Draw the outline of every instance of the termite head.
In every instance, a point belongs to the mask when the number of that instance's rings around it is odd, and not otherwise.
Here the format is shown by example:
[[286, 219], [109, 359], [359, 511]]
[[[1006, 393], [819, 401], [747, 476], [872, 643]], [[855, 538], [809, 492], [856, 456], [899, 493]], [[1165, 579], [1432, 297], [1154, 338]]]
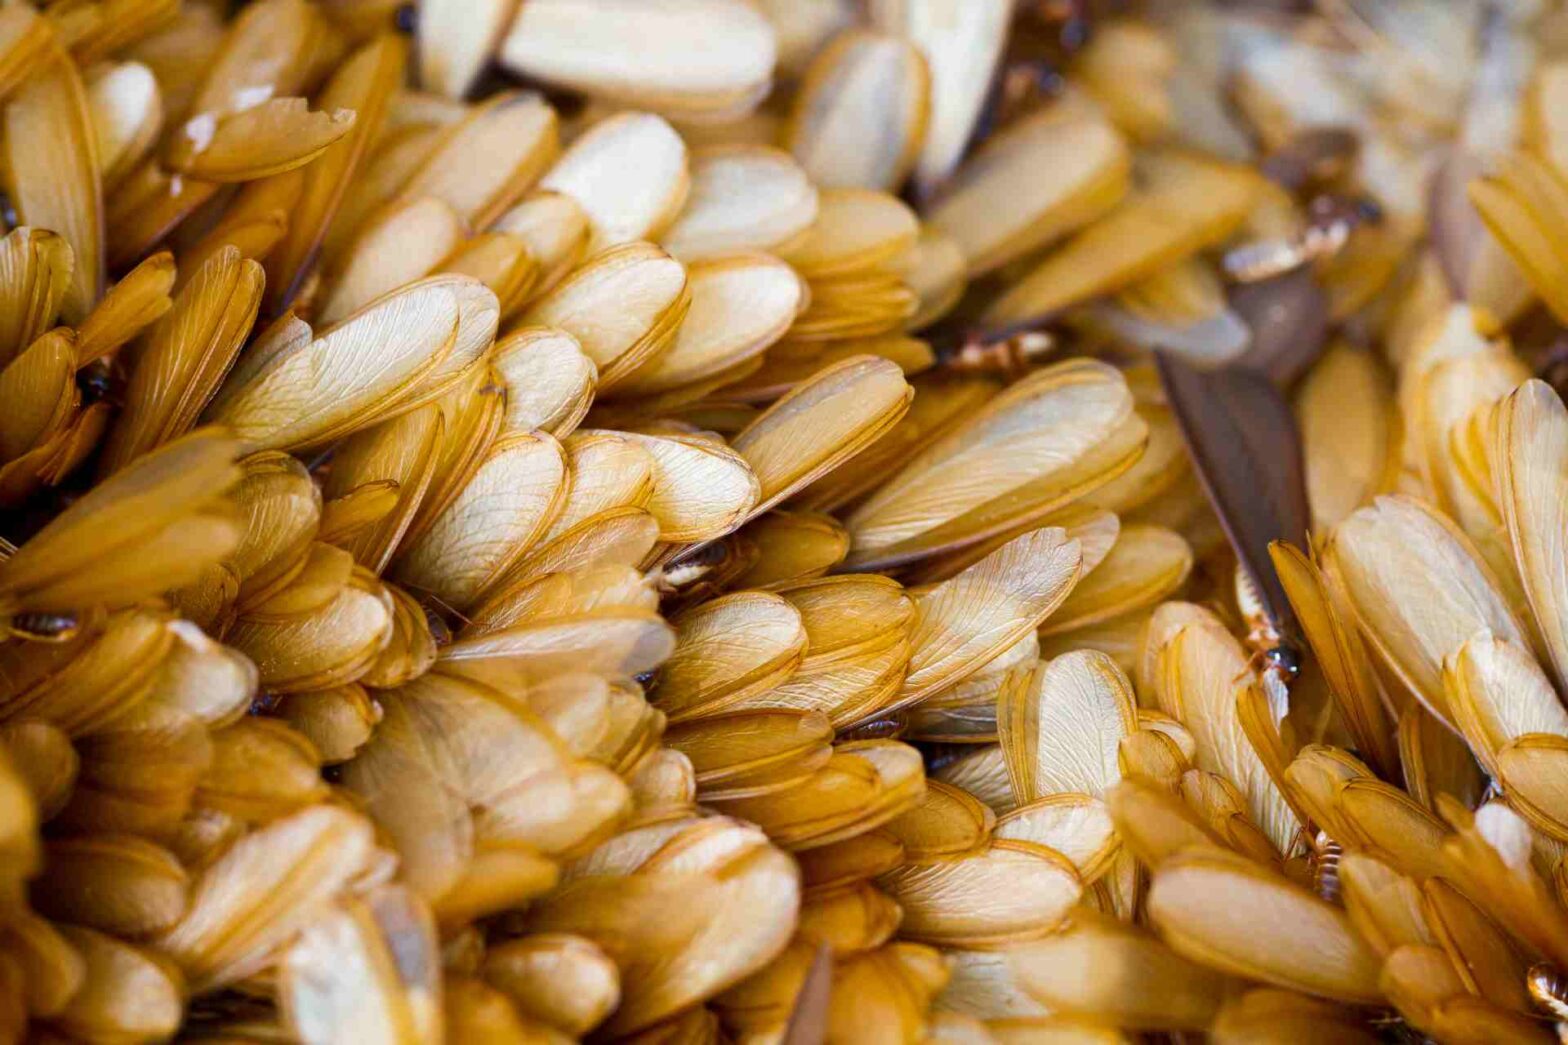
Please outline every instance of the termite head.
[[78, 371], [77, 380], [84, 404], [89, 405], [102, 401], [109, 400], [114, 390], [114, 380], [111, 367], [107, 359], [98, 359]]
[[1302, 666], [1302, 658], [1300, 652], [1289, 643], [1281, 642], [1262, 652], [1265, 670], [1277, 672], [1287, 684], [1293, 681], [1299, 676]]

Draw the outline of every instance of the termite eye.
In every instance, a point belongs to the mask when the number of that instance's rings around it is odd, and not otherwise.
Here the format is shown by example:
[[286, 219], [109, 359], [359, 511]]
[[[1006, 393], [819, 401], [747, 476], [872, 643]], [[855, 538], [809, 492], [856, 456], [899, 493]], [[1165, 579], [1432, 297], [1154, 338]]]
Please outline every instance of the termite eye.
[[1381, 206], [1373, 199], [1362, 197], [1357, 204], [1357, 213], [1359, 218], [1368, 223], [1380, 223], [1384, 215]]
[[1277, 668], [1289, 679], [1294, 679], [1299, 675], [1301, 668], [1301, 661], [1299, 655], [1294, 649], [1283, 645], [1272, 648], [1265, 653], [1265, 659], [1267, 663]]

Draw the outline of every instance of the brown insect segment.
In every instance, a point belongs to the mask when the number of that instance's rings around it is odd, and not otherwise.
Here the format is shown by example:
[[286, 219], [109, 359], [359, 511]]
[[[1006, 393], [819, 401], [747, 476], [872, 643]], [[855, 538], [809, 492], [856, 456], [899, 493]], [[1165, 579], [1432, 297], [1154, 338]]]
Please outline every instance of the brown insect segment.
[[674, 591], [694, 582], [725, 563], [730, 556], [729, 546], [722, 540], [707, 543], [678, 557], [663, 569], [662, 584], [667, 590]]
[[892, 715], [857, 724], [842, 732], [841, 739], [845, 741], [874, 740], [887, 740], [896, 739], [904, 735], [908, 729], [908, 724], [904, 717], [897, 715]]
[[53, 643], [65, 642], [75, 637], [79, 627], [79, 620], [75, 615], [46, 613], [22, 613], [12, 617], [5, 628], [11, 636], [30, 641]]
[[[1249, 569], [1239, 566], [1236, 572], [1236, 599], [1246, 630], [1243, 640], [1252, 654], [1250, 664], [1254, 669], [1271, 674], [1287, 687], [1300, 674], [1305, 648], [1299, 637], [1290, 637], [1282, 633], [1264, 602], [1262, 594]], [[1272, 574], [1272, 564], [1265, 567]]]
[[1070, 52], [1082, 48], [1089, 40], [1093, 23], [1090, 0], [1025, 0], [1021, 8], [1026, 17], [1031, 18], [1041, 26], [1054, 32], [1061, 47]]
[[1342, 250], [1355, 230], [1364, 225], [1375, 224], [1382, 220], [1381, 209], [1370, 199], [1323, 195], [1314, 198], [1307, 208], [1308, 225], [1293, 238], [1250, 244], [1230, 250], [1224, 256], [1223, 267], [1231, 278], [1243, 283], [1253, 283], [1277, 277], [1314, 262], [1332, 257]]
[[112, 367], [109, 361], [100, 359], [89, 364], [77, 374], [77, 383], [81, 390], [83, 404], [88, 405], [102, 401], [110, 400], [115, 388], [115, 382]]
[[451, 626], [447, 623], [446, 619], [431, 606], [423, 605], [422, 609], [426, 625], [437, 646], [442, 646], [451, 642], [453, 637]]
[[948, 339], [934, 339], [938, 366], [949, 373], [979, 376], [994, 376], [1012, 380], [1019, 379], [1058, 350], [1058, 339], [1037, 319], [997, 327], [965, 330]]
[[1314, 838], [1311, 845], [1313, 885], [1315, 892], [1323, 899], [1331, 903], [1339, 904], [1341, 896], [1341, 885], [1339, 877], [1339, 866], [1343, 851], [1342, 846], [1320, 830]]

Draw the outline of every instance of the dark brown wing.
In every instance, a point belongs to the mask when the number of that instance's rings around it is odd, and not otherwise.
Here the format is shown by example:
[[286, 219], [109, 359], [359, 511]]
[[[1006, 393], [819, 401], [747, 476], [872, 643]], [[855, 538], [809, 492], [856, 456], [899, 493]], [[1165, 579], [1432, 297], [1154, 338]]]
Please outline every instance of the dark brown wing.
[[780, 1045], [821, 1045], [826, 1040], [831, 996], [833, 963], [831, 949], [824, 944], [818, 949], [797, 997]]
[[1262, 373], [1280, 387], [1287, 387], [1319, 357], [1327, 340], [1329, 325], [1329, 301], [1309, 264], [1291, 271], [1262, 281], [1234, 285], [1229, 292], [1229, 306], [1247, 325], [1251, 333], [1251, 342], [1246, 352], [1235, 364]]
[[1211, 371], [1198, 371], [1167, 352], [1155, 353], [1160, 378], [1209, 499], [1242, 566], [1254, 583], [1270, 623], [1284, 640], [1301, 649], [1299, 627], [1270, 560], [1268, 545], [1276, 539], [1302, 543], [1310, 522], [1299, 435], [1291, 411], [1279, 390], [1261, 373], [1235, 365]]

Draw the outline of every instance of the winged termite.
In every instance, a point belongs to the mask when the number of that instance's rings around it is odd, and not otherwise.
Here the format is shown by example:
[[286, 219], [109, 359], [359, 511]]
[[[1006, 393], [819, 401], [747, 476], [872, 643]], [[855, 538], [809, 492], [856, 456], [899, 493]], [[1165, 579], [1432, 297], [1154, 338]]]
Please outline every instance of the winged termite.
[[[530, 917], [540, 929], [578, 931], [596, 941], [623, 969], [623, 1002], [609, 1025], [632, 1029], [682, 1008], [692, 995], [713, 993], [760, 969], [787, 943], [790, 918], [778, 916], [793, 911], [799, 901], [798, 875], [786, 856], [770, 847], [751, 829], [738, 825], [726, 831], [728, 845], [703, 859], [692, 857], [683, 865], [679, 860], [690, 843], [679, 834], [642, 864], [638, 873], [629, 876], [589, 875], [572, 880]], [[676, 924], [666, 924], [659, 933], [676, 944], [662, 962], [637, 938], [655, 927], [646, 916], [656, 910], [690, 912]], [[705, 931], [701, 923], [711, 918], [726, 927], [723, 955], [700, 965]], [[694, 842], [706, 831], [688, 832]]]
[[[1543, 303], [1556, 314], [1563, 307], [1549, 281], [1561, 258], [1545, 229], [1565, 203], [1560, 174], [1534, 156], [1521, 152], [1499, 158], [1494, 172], [1488, 173], [1477, 160], [1460, 157], [1450, 160], [1447, 178], [1437, 182], [1438, 189], [1447, 188], [1454, 199], [1448, 209], [1460, 212], [1446, 219], [1443, 258], [1445, 274], [1461, 296], [1482, 301], [1507, 316], [1517, 315], [1528, 303], [1528, 292], [1518, 285], [1517, 276], [1522, 273], [1526, 286], [1540, 295]], [[1434, 212], [1439, 215], [1445, 212], [1435, 205]]]
[[1265, 377], [1244, 369], [1228, 368], [1204, 374], [1166, 352], [1155, 354], [1163, 386], [1192, 453], [1198, 474], [1258, 599], [1269, 629], [1257, 639], [1268, 664], [1289, 680], [1299, 671], [1302, 645], [1294, 612], [1267, 557], [1270, 541], [1295, 539], [1307, 531], [1310, 521], [1295, 422], [1281, 396]]
[[[47, 917], [113, 934], [132, 937], [167, 929], [184, 914], [187, 886], [185, 870], [170, 852], [150, 842], [130, 836], [90, 836], [53, 843], [45, 852], [50, 876], [49, 888], [34, 904]], [[104, 883], [119, 878], [121, 885], [106, 888]]]
[[16, 404], [15, 411], [0, 430], [0, 456], [9, 461], [16, 459], [56, 434], [70, 418], [79, 396], [71, 376], [76, 352], [73, 340], [68, 334], [52, 333], [33, 342], [0, 372], [0, 393]]
[[[348, 434], [374, 421], [437, 399], [480, 360], [488, 348], [496, 317], [494, 294], [466, 277], [433, 277], [388, 293], [316, 337], [298, 320], [276, 325], [241, 358], [226, 388], [207, 413], [259, 449], [317, 445]], [[356, 371], [370, 365], [369, 347], [373, 342], [383, 348], [394, 345], [395, 351], [376, 360], [377, 379], [367, 384]], [[382, 341], [393, 328], [398, 333]]]
[[533, 303], [523, 317], [525, 323], [558, 327], [573, 335], [599, 369], [599, 386], [604, 389], [653, 359], [667, 347], [691, 304], [685, 268], [652, 244], [639, 242], [613, 247], [591, 259], [551, 291]]
[[385, 591], [368, 572], [356, 567], [329, 600], [307, 611], [269, 618], [265, 613], [242, 616], [235, 624], [230, 640], [257, 664], [264, 686], [276, 692], [313, 690], [353, 680], [369, 669], [391, 635], [393, 608]]
[[1344, 616], [1346, 609], [1341, 591], [1333, 587], [1318, 565], [1287, 542], [1270, 545], [1271, 560], [1317, 661], [1328, 680], [1343, 719], [1362, 755], [1386, 777], [1392, 777], [1398, 758], [1392, 742], [1388, 714], [1383, 706], [1375, 676], [1361, 636]]
[[80, 768], [80, 760], [64, 731], [40, 721], [14, 723], [0, 729], [0, 745], [6, 749], [15, 772], [26, 784], [34, 799], [39, 815], [47, 819], [59, 811], [67, 800]]
[[[390, 0], [272, 0], [244, 6], [73, 2], [0, 14], [0, 95], [7, 99], [18, 228], [0, 252], [0, 900], [0, 1037], [783, 1040], [821, 944], [834, 989], [817, 1011], [825, 1040], [1119, 1040], [1129, 1034], [1205, 1032], [1217, 1041], [1362, 1040], [1385, 1031], [1470, 1041], [1529, 1034], [1527, 968], [1562, 954], [1568, 730], [1558, 703], [1552, 543], [1560, 405], [1528, 378], [1550, 309], [1523, 316], [1533, 280], [1550, 299], [1560, 142], [1554, 12], [1456, 5], [1142, 5], [1098, 22], [1091, 41], [1062, 41], [1056, 4], [540, 0], [396, 12]], [[1253, 671], [1240, 632], [1273, 650], [1291, 608], [1316, 657], [1289, 692]], [[90, 169], [106, 229], [86, 248], [76, 203], [36, 172]], [[1251, 273], [1271, 279], [1226, 287], [1226, 252], [1304, 237]], [[120, 281], [73, 313], [69, 290], [101, 254]], [[1447, 164], [1427, 226], [1429, 175], [1447, 155], [1493, 158], [1470, 206], [1466, 162]], [[1302, 484], [1283, 397], [1293, 394], [1307, 459]], [[1482, 252], [1441, 242], [1480, 234], [1483, 213], [1501, 232]], [[29, 190], [61, 203], [60, 219], [25, 213]], [[75, 74], [87, 102], [61, 110], [57, 88]], [[1386, 217], [1347, 236], [1362, 198]], [[203, 414], [234, 433], [186, 432]]]
[[817, 216], [818, 191], [803, 169], [787, 153], [767, 147], [723, 146], [694, 150], [690, 160], [690, 192], [680, 214], [662, 236], [661, 243], [676, 257], [692, 262], [740, 250], [769, 250], [784, 244], [808, 228]]
[[107, 473], [121, 468], [129, 461], [192, 427], [237, 357], [260, 306], [263, 280], [262, 268], [230, 246], [213, 257], [176, 297], [174, 305], [155, 328], [139, 355], [126, 391], [123, 418], [110, 435], [100, 467]]
[[[856, 186], [894, 191], [913, 167], [925, 137], [928, 112], [929, 71], [925, 60], [913, 43], [897, 35], [863, 31], [849, 31], [839, 35], [813, 59], [800, 88], [782, 139], [814, 182], [827, 187]], [[877, 150], [864, 148], [867, 141], [876, 141]], [[881, 131], [871, 138], [873, 127]]]
[[516, 5], [509, 0], [498, 0], [473, 10], [458, 6], [428, 4], [420, 9], [419, 58], [420, 83], [426, 88], [459, 100], [466, 95], [479, 77], [515, 11]]
[[85, 1036], [159, 1036], [171, 1033], [180, 1025], [180, 984], [179, 974], [142, 948], [88, 928], [70, 927], [62, 931], [65, 939], [82, 957], [84, 968], [83, 985], [54, 1019], [63, 1032]]
[[447, 201], [464, 221], [477, 228], [487, 226], [528, 190], [555, 158], [559, 146], [556, 113], [536, 93], [500, 94], [472, 110], [461, 123], [440, 137], [433, 150], [408, 180], [403, 196], [431, 195]]
[[[1153, 939], [1086, 914], [1076, 917], [1065, 933], [1012, 950], [1008, 956], [1025, 988], [1046, 1002], [1053, 1011], [1075, 1012], [1091, 1017], [1110, 1017], [1120, 1026], [1146, 1025], [1167, 1028], [1184, 1024], [1207, 1026], [1225, 993], [1225, 983], [1221, 975], [1180, 958]], [[1079, 979], [1074, 972], [1085, 967], [1107, 968], [1126, 971], [1112, 977]]]
[[360, 1033], [394, 1041], [398, 1034], [430, 1033], [439, 1014], [435, 929], [427, 909], [406, 888], [382, 885], [363, 898], [349, 899], [314, 923], [290, 946], [281, 971], [280, 987], [286, 1019], [303, 1041], [329, 1041], [343, 1032], [345, 1022], [352, 1022]]
[[904, 415], [913, 393], [897, 367], [884, 360], [860, 355], [824, 369], [789, 391], [734, 438], [733, 444], [755, 474], [760, 488], [758, 504], [750, 511], [752, 515], [771, 507], [872, 444]]
[[449, 205], [435, 197], [422, 197], [389, 207], [362, 231], [337, 271], [329, 277], [329, 289], [317, 306], [318, 321], [330, 324], [338, 321], [380, 296], [428, 273], [444, 258], [460, 247], [467, 235], [461, 219]]
[[[11, 612], [61, 612], [100, 604], [125, 605], [149, 593], [176, 587], [233, 545], [238, 535], [227, 514], [214, 509], [220, 493], [239, 477], [233, 466], [235, 443], [209, 430], [180, 439], [80, 500], [4, 562], [0, 580], [0, 606]], [[74, 535], [76, 526], [111, 525], [110, 539], [87, 542]], [[183, 544], [183, 555], [199, 552], [194, 562], [170, 554]], [[96, 570], [81, 571], [96, 563]]]
[[[1399, 679], [1441, 720], [1450, 721], [1437, 673], [1441, 660], [1478, 629], [1488, 628], [1500, 638], [1524, 642], [1521, 627], [1470, 549], [1469, 542], [1446, 520], [1417, 502], [1398, 498], [1380, 498], [1371, 506], [1360, 510], [1340, 525], [1330, 546], [1330, 567], [1341, 576], [1357, 616], [1373, 645]], [[1411, 617], [1404, 608], [1418, 603], [1421, 596], [1411, 591], [1403, 595], [1396, 606], [1373, 593], [1379, 575], [1392, 566], [1394, 556], [1412, 556], [1432, 563], [1433, 576], [1442, 576], [1445, 595], [1442, 612]], [[1401, 571], [1399, 584], [1417, 583], [1417, 575]]]
[[776, 510], [761, 516], [742, 532], [761, 548], [758, 559], [735, 580], [739, 586], [764, 588], [789, 586], [826, 573], [847, 554], [849, 543], [847, 531], [829, 514], [812, 512]]
[[510, 320], [532, 294], [539, 272], [537, 264], [529, 253], [527, 245], [521, 238], [510, 233], [484, 233], [474, 237], [440, 263], [441, 271], [472, 277], [487, 286], [498, 298], [502, 322]]
[[0, 244], [4, 259], [5, 278], [2, 283], [6, 299], [3, 308], [5, 327], [0, 339], [5, 346], [3, 357], [6, 363], [29, 347], [54, 324], [71, 278], [74, 260], [71, 248], [63, 238], [50, 232], [24, 227], [12, 231]]
[[[1378, 996], [1376, 958], [1351, 930], [1343, 914], [1285, 880], [1232, 858], [1204, 851], [1167, 860], [1156, 875], [1149, 899], [1151, 920], [1174, 951], [1245, 976], [1352, 1002]], [[1257, 924], [1240, 913], [1247, 902], [1271, 895], [1285, 898], [1292, 922], [1289, 931], [1256, 935]], [[1232, 889], [1212, 891], [1221, 883], [1229, 883]]]
[[250, 181], [279, 173], [307, 164], [351, 129], [355, 117], [352, 110], [339, 110], [333, 113], [308, 112], [306, 98], [276, 98], [252, 108], [220, 118], [205, 112], [189, 121], [166, 159], [174, 170], [191, 177], [218, 182]]
[[[598, 124], [575, 141], [540, 181], [540, 188], [571, 197], [581, 205], [590, 223], [590, 254], [631, 241], [656, 240], [684, 205], [690, 186], [685, 143], [668, 123], [656, 115], [627, 113]], [[605, 177], [608, 171], [624, 171], [625, 177], [636, 180], [636, 191]]]
[[1342, 343], [1332, 345], [1304, 379], [1294, 399], [1302, 439], [1307, 486], [1315, 533], [1323, 534], [1389, 483], [1397, 421], [1385, 372], [1372, 355]]
[[[992, 303], [984, 314], [986, 321], [1005, 322], [1048, 313], [1127, 286], [1139, 278], [1228, 236], [1243, 219], [1257, 191], [1256, 175], [1249, 170], [1165, 154], [1150, 163], [1145, 179], [1148, 186], [1134, 192], [1103, 222], [1093, 224], [1046, 257], [1041, 264]], [[1146, 235], [1150, 228], [1159, 230], [1157, 235]]]
[[[466, 608], [498, 581], [546, 530], [562, 506], [566, 485], [566, 453], [554, 439], [541, 434], [511, 437], [496, 444], [445, 512], [409, 547], [393, 571], [416, 590], [429, 591], [456, 608]], [[466, 519], [471, 512], [482, 511], [490, 525], [476, 529]]]
[[845, 840], [887, 822], [912, 807], [919, 800], [924, 784], [917, 750], [893, 740], [864, 740], [840, 743], [827, 763], [802, 785], [782, 792], [716, 803], [727, 814], [745, 817], [761, 825], [778, 844], [790, 849], [807, 850]]
[[1042, 629], [1043, 636], [1103, 622], [1153, 605], [1176, 591], [1186, 579], [1192, 564], [1192, 551], [1178, 535], [1158, 528], [1136, 525], [1121, 528], [1107, 554], [1098, 562], [1087, 568], [1085, 577]]
[[[985, 849], [952, 862], [910, 864], [879, 879], [905, 909], [904, 932], [911, 938], [936, 943], [982, 946], [1037, 935], [1059, 924], [1080, 893], [1081, 886], [1070, 862], [1052, 850], [1029, 842], [994, 841]], [[1013, 896], [1005, 922], [974, 899], [976, 893], [986, 892], [1005, 881]], [[953, 896], [951, 905], [937, 898]]]
[[778, 253], [808, 280], [827, 279], [866, 273], [904, 254], [918, 240], [919, 222], [913, 212], [895, 197], [884, 193], [861, 189], [822, 190], [818, 195], [819, 204], [815, 222]]
[[[681, 10], [655, 11], [631, 3], [603, 9], [566, 0], [551, 0], [531, 11], [522, 10], [501, 44], [500, 60], [508, 69], [571, 87], [608, 101], [644, 105], [670, 115], [714, 119], [745, 114], [766, 94], [776, 51], [774, 33], [761, 12], [723, 0], [702, 0]], [[722, 43], [697, 64], [670, 44], [697, 30]]]
[[[1124, 675], [1104, 655], [1084, 651], [1056, 659], [1037, 674], [1026, 674], [1018, 685], [1005, 688], [998, 701], [998, 728], [1013, 792], [1021, 802], [1030, 802], [1049, 794], [1075, 792], [1100, 797], [1120, 779], [1116, 742], [1136, 727], [1131, 688]], [[1060, 754], [1072, 750], [1072, 762]], [[1098, 745], [1098, 751], [1085, 750]]]
[[615, 398], [658, 395], [689, 386], [701, 387], [702, 382], [758, 355], [786, 333], [805, 304], [807, 287], [788, 266], [767, 254], [734, 254], [713, 261], [692, 263], [686, 271], [691, 302], [684, 321], [670, 348], [635, 371], [615, 389]]
[[784, 789], [804, 781], [830, 758], [831, 729], [825, 717], [816, 712], [757, 711], [706, 717], [672, 727], [666, 734], [668, 743], [692, 760], [699, 794], [721, 797], [739, 797]]
[[[961, 167], [930, 214], [933, 225], [956, 239], [967, 260], [970, 277], [977, 276], [1047, 246], [1111, 209], [1127, 190], [1130, 171], [1129, 153], [1123, 139], [1101, 116], [1080, 110], [1059, 111], [1053, 107], [1022, 120], [992, 139]], [[1039, 178], [1040, 157], [1059, 154], [1071, 156], [1071, 166], [1049, 164], [1050, 179]], [[1008, 200], [1007, 208], [998, 209], [997, 200]]]
[[55, 230], [70, 243], [75, 262], [61, 308], [67, 320], [81, 320], [97, 302], [103, 283], [104, 234], [100, 176], [96, 147], [86, 93], [75, 64], [61, 52], [50, 57], [46, 68], [6, 107], [7, 140], [32, 139], [38, 146], [9, 157], [7, 187], [22, 222]]
[[[917, 618], [911, 637], [911, 655], [900, 703], [913, 703], [963, 679], [1017, 641], [1059, 606], [1077, 580], [1081, 569], [1081, 545], [1060, 528], [1042, 528], [1017, 537], [952, 578], [924, 592], [916, 602]], [[998, 630], [993, 630], [991, 618], [1006, 612], [1012, 618]], [[975, 613], [976, 599], [988, 600], [984, 612]]]
[[1045, 319], [1032, 319], [1001, 327], [967, 331], [955, 342], [937, 347], [937, 364], [949, 373], [1000, 377], [1013, 380], [1023, 377], [1038, 363], [1053, 355], [1058, 347], [1058, 341], [1050, 332], [1040, 329]]
[[917, 182], [927, 194], [942, 184], [959, 163], [971, 139], [992, 77], [992, 70], [1000, 58], [1006, 41], [1009, 10], [1006, 4], [988, 3], [975, 9], [970, 17], [956, 24], [948, 20], [948, 6], [941, 2], [879, 2], [871, 5], [871, 19], [882, 31], [903, 33], [919, 47], [930, 69], [932, 83], [930, 124], [915, 170]]
[[1162, 708], [1180, 720], [1192, 732], [1195, 742], [1195, 766], [1233, 783], [1250, 816], [1282, 854], [1294, 847], [1299, 819], [1268, 770], [1268, 765], [1247, 734], [1241, 699], [1249, 681], [1250, 670], [1240, 644], [1224, 630], [1200, 623], [1182, 627], [1159, 647], [1158, 664], [1164, 679], [1158, 693]]
[[[1132, 412], [1131, 398], [1119, 374], [1096, 363], [1069, 362], [1037, 372], [989, 402], [986, 408], [924, 450], [850, 515], [849, 524], [854, 542], [848, 562], [853, 567], [885, 566], [910, 561], [935, 551], [972, 542], [1039, 519], [1124, 470], [1140, 453], [1144, 426]], [[948, 486], [943, 477], [961, 472], [968, 474], [967, 482]], [[975, 469], [983, 458], [985, 484], [976, 480]], [[1029, 427], [1024, 418], [1035, 416], [1048, 421]]]
[[1086, 888], [1101, 888], [1114, 878], [1122, 851], [1108, 808], [1100, 800], [1081, 794], [1063, 792], [1022, 805], [998, 820], [995, 838], [1041, 844], [1061, 854], [1073, 864]]

